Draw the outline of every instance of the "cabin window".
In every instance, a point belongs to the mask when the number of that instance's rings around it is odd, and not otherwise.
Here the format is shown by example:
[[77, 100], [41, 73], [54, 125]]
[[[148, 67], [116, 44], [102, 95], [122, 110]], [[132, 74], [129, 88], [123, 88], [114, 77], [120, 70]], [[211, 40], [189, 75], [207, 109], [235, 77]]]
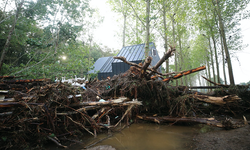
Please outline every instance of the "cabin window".
[[156, 56], [156, 49], [153, 48], [152, 51], [152, 56]]

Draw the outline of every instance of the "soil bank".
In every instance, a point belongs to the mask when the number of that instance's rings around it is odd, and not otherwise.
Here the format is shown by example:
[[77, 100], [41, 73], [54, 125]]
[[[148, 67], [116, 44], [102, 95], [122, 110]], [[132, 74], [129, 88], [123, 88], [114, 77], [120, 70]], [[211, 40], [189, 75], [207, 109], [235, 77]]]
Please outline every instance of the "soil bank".
[[194, 138], [195, 148], [196, 146], [195, 150], [250, 150], [250, 127], [248, 124], [247, 126], [235, 129], [227, 130], [217, 130], [205, 133], [201, 133], [195, 136]]

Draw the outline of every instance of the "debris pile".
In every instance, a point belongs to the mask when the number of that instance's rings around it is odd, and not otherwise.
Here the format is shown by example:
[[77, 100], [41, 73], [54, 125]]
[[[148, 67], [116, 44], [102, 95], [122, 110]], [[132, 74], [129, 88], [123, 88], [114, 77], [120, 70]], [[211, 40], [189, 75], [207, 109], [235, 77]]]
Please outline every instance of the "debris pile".
[[[0, 137], [1, 144], [0, 149], [16, 149], [34, 147], [41, 148], [41, 146], [49, 140], [55, 142], [58, 146], [65, 147], [68, 146], [62, 145], [60, 141], [76, 141], [86, 133], [95, 136], [102, 129], [114, 129], [125, 117], [127, 117], [133, 107], [142, 104], [138, 101], [132, 101], [125, 97], [104, 101], [106, 100], [102, 100], [97, 101], [96, 96], [92, 94], [90, 89], [89, 94], [81, 88], [76, 88], [69, 84], [65, 84], [60, 82], [54, 83], [47, 82], [43, 79], [43, 84], [34, 82], [41, 82], [42, 78], [40, 81], [36, 80], [31, 81], [33, 85], [39, 85], [31, 87], [24, 82], [17, 81], [15, 85], [9, 84], [3, 100], [0, 100], [0, 114], [1, 118], [0, 127], [1, 139]], [[1, 88], [6, 88], [5, 83], [1, 83]], [[22, 88], [19, 90], [12, 88], [17, 86]], [[120, 114], [124, 109], [126, 109], [125, 114]], [[88, 100], [84, 99], [87, 94]], [[110, 123], [116, 123], [113, 125]]]
[[46, 142], [52, 141], [61, 147], [67, 147], [64, 141], [75, 142], [79, 142], [81, 137], [88, 133], [95, 136], [104, 129], [109, 132], [119, 130], [118, 125], [123, 122], [125, 127], [135, 120], [143, 120], [152, 121], [157, 123], [170, 122], [174, 122], [203, 123], [219, 127], [232, 128], [236, 128], [248, 123], [245, 118], [243, 123], [234, 122], [228, 118], [223, 122], [210, 117], [211, 113], [217, 114], [226, 113], [230, 113], [236, 115], [240, 115], [245, 111], [249, 110], [250, 106], [248, 99], [250, 95], [248, 87], [227, 87], [220, 85], [215, 86], [221, 89], [213, 94], [205, 94], [190, 90], [191, 87], [182, 86], [176, 87], [168, 85], [168, 82], [197, 71], [204, 70], [205, 66], [200, 67], [186, 71], [164, 74], [157, 71], [157, 68], [167, 59], [172, 56], [175, 49], [171, 48], [156, 65], [151, 68], [148, 66], [152, 60], [150, 57], [146, 58], [143, 64], [136, 64], [129, 62], [123, 57], [114, 57], [131, 65], [131, 68], [126, 72], [104, 80], [91, 80], [83, 87], [60, 82], [53, 83], [48, 79], [18, 80], [11, 80], [15, 77], [2, 77], [0, 85], [2, 98], [0, 101], [0, 142], [1, 144], [0, 149], [9, 149], [42, 148]]

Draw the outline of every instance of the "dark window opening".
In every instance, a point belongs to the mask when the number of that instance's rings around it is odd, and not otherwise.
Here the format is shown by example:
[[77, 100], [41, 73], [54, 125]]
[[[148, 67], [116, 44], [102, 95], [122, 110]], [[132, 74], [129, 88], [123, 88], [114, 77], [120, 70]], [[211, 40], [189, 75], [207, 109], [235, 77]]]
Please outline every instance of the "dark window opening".
[[156, 56], [156, 49], [152, 49], [152, 56]]

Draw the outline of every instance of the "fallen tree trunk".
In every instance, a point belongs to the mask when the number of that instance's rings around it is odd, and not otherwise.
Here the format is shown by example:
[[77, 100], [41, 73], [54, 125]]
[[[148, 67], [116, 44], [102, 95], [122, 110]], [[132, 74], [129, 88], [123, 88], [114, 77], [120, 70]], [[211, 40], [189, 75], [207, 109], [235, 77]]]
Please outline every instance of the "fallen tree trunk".
[[200, 67], [186, 71], [184, 71], [172, 77], [167, 78], [162, 81], [167, 82], [168, 82], [173, 79], [177, 79], [183, 76], [183, 75], [187, 75], [192, 73], [206, 69], [206, 66], [202, 66]]
[[110, 105], [114, 105], [125, 106], [133, 104], [136, 105], [141, 105], [143, 104], [139, 101], [131, 101], [125, 102], [123, 101], [127, 100], [127, 98], [122, 97], [120, 98], [115, 100], [102, 102], [84, 102], [77, 104], [73, 104], [69, 106], [76, 106], [74, 105], [79, 106], [101, 106]]
[[218, 127], [224, 127], [221, 122], [216, 120], [213, 118], [199, 118], [189, 117], [177, 118], [165, 116], [161, 117], [157, 117], [143, 116], [137, 115], [136, 117], [140, 119], [148, 121], [152, 121], [160, 124], [161, 123], [166, 122], [177, 123], [175, 122], [184, 123], [198, 123], [210, 125]]
[[202, 95], [192, 95], [192, 97], [199, 100], [204, 102], [213, 104], [218, 105], [225, 105], [227, 103], [237, 102], [238, 101], [242, 99], [240, 98], [236, 95], [229, 95], [221, 97], [217, 97]]
[[219, 86], [193, 86], [188, 88], [192, 89], [213, 89], [222, 88]]

